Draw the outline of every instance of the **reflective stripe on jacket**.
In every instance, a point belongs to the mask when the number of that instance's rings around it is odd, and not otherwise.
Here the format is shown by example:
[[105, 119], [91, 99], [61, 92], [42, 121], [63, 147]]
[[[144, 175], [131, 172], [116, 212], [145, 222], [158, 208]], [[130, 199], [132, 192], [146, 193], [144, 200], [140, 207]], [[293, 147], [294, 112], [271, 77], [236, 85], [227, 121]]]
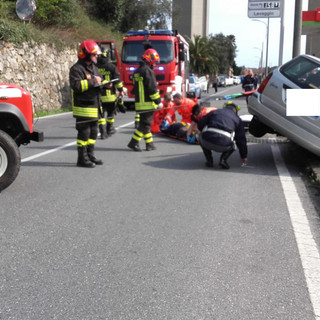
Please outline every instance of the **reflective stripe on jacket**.
[[103, 56], [100, 56], [98, 60], [97, 65], [99, 71], [103, 77], [103, 80], [110, 81], [116, 79], [118, 79], [118, 81], [113, 82], [113, 86], [111, 88], [107, 88], [103, 87], [101, 91], [102, 97], [101, 95], [101, 99], [102, 103], [115, 102], [117, 98], [116, 92], [116, 88], [119, 92], [123, 90], [123, 84], [120, 80], [120, 76], [119, 72], [116, 67], [113, 63], [109, 62], [107, 58]]
[[73, 117], [79, 118], [98, 119], [98, 108], [101, 104], [100, 97], [100, 88], [95, 86], [93, 78], [96, 76], [101, 76], [96, 66], [93, 64], [87, 65], [83, 60], [79, 59], [78, 62], [71, 67], [69, 75], [71, 91], [72, 99]]
[[157, 89], [157, 84], [155, 76], [153, 71], [148, 64], [144, 62], [140, 62], [140, 67], [135, 71], [133, 81], [134, 85], [135, 103], [135, 107], [136, 111], [150, 110], [154, 110], [160, 102], [160, 95]]

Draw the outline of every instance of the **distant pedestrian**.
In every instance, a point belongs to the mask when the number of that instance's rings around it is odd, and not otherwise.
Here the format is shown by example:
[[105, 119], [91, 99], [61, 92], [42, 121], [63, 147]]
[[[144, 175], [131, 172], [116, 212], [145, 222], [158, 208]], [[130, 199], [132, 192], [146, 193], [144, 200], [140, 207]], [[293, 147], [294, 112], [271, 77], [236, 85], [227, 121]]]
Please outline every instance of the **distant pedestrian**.
[[[248, 69], [247, 74], [244, 78], [242, 83], [242, 87], [245, 92], [248, 92], [254, 90], [254, 86], [255, 80], [252, 69]], [[246, 96], [246, 100], [248, 104], [248, 96]]]
[[218, 91], [218, 87], [219, 79], [218, 74], [214, 74], [216, 75], [213, 75], [212, 83], [213, 85], [214, 90], [215, 88], [215, 93], [219, 92]]

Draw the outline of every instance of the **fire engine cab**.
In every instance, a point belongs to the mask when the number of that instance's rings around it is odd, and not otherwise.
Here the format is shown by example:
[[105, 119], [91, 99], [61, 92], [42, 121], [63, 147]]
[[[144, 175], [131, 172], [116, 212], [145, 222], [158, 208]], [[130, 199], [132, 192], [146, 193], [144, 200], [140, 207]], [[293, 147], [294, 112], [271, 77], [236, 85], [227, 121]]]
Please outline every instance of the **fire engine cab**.
[[121, 57], [121, 79], [127, 91], [127, 95], [124, 100], [127, 104], [134, 103], [133, 86], [133, 75], [135, 70], [139, 67], [139, 63], [142, 55], [146, 49], [151, 48], [155, 49], [159, 53], [160, 59], [160, 64], [154, 66], [154, 72], [156, 76], [161, 97], [168, 92], [180, 92], [184, 98], [189, 90], [189, 46], [185, 39], [176, 31], [168, 30], [146, 30], [142, 31], [129, 31], [124, 38]]

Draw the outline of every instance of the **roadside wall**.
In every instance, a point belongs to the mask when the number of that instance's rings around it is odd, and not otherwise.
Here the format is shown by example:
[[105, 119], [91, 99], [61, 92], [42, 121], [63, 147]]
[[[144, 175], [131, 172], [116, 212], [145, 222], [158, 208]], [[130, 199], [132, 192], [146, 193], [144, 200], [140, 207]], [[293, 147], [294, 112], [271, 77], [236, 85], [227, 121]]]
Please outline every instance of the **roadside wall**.
[[48, 111], [63, 108], [71, 107], [71, 100], [69, 82], [69, 69], [77, 60], [77, 48], [71, 48], [61, 51], [57, 50], [54, 46], [49, 46], [44, 44], [38, 45], [32, 45], [24, 44], [17, 48], [13, 44], [0, 41], [0, 83], [13, 83], [22, 87], [30, 92], [32, 96], [33, 104], [35, 111], [44, 110]]

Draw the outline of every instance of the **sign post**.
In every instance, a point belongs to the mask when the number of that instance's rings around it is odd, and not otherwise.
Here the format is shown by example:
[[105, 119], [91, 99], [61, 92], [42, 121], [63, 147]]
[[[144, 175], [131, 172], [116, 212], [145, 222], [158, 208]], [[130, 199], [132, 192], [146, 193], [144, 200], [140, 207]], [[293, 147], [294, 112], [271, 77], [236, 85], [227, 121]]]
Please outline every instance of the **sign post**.
[[[268, 18], [268, 23], [266, 24], [267, 30], [267, 35], [266, 58], [266, 65], [265, 74], [267, 77], [268, 71], [268, 51], [269, 29], [269, 18], [281, 18], [281, 23], [283, 20], [283, 6], [284, 0], [272, 0], [268, 1], [254, 0], [248, 0], [248, 17], [256, 19]], [[283, 29], [281, 26], [280, 35], [280, 42], [283, 42]], [[282, 61], [282, 43], [280, 43], [279, 56], [281, 53], [281, 58], [279, 58], [279, 61]]]

